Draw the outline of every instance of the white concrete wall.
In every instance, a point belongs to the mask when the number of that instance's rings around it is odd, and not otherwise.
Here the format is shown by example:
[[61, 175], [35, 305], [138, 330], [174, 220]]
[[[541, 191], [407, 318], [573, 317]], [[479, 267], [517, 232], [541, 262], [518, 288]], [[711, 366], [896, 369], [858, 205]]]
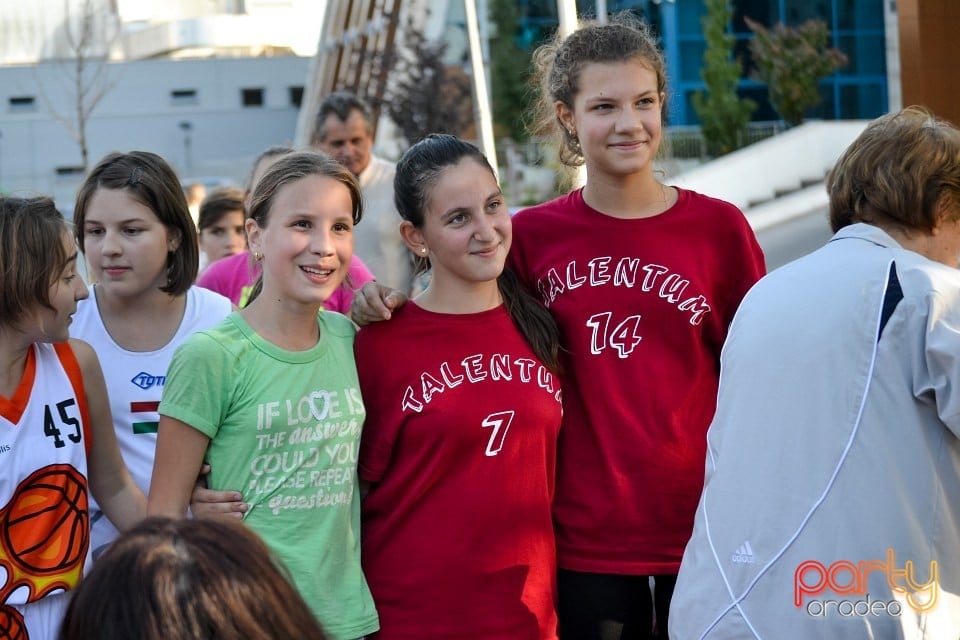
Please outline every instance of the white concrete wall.
[[[290, 48], [300, 57], [314, 54], [327, 0], [93, 0], [92, 11], [100, 27], [101, 39], [108, 32], [113, 33], [118, 19], [124, 36], [111, 49], [114, 59], [133, 59], [164, 54], [179, 47], [257, 47], [267, 45]], [[81, 16], [85, 0], [0, 0], [0, 64], [32, 64], [38, 60], [53, 59], [71, 55], [71, 49], [64, 40], [68, 16]]]
[[[239, 58], [191, 60], [149, 60], [107, 65], [112, 86], [89, 119], [88, 132], [91, 165], [109, 151], [150, 150], [164, 157], [183, 177], [224, 176], [243, 181], [254, 157], [267, 146], [292, 142], [298, 110], [290, 101], [289, 88], [306, 84], [309, 57]], [[79, 147], [52, 112], [68, 116], [74, 102], [70, 92], [70, 76], [62, 65], [47, 63], [38, 66], [0, 67], [0, 188], [17, 193], [44, 193], [52, 195], [68, 210], [81, 178], [77, 176], [58, 176], [56, 168], [81, 164]], [[263, 107], [242, 107], [240, 90], [244, 88], [263, 88], [265, 101]], [[171, 98], [172, 89], [195, 89], [197, 98], [194, 104], [181, 104]], [[8, 99], [17, 96], [35, 96], [35, 111], [12, 108]], [[189, 159], [185, 143], [184, 121], [190, 123]]]
[[667, 178], [670, 183], [729, 201], [746, 211], [761, 204], [765, 205], [781, 194], [804, 191], [804, 187], [822, 181], [841, 153], [865, 128], [867, 121], [848, 120], [844, 121], [821, 121], [809, 122], [771, 138], [759, 142], [680, 174]]

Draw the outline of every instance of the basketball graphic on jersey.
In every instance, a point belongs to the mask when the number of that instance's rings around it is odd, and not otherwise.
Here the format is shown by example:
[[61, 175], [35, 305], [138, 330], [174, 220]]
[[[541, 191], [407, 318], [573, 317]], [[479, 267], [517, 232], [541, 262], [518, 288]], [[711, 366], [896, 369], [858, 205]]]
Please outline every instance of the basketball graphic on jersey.
[[28, 640], [29, 636], [27, 632], [25, 621], [20, 613], [11, 607], [0, 605], [0, 640]]
[[0, 586], [0, 602], [5, 602], [12, 591], [25, 585], [28, 589], [27, 602], [34, 601], [57, 589], [69, 589], [79, 580], [89, 545], [89, 517], [86, 478], [69, 464], [53, 464], [37, 470], [19, 484], [9, 501], [0, 511], [0, 565], [5, 570], [7, 582]]

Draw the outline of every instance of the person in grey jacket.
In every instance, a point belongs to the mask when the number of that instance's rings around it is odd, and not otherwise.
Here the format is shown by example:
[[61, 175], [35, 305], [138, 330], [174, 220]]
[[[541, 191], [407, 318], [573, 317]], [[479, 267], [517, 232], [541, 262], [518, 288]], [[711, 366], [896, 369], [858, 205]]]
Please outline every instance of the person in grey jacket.
[[875, 119], [841, 156], [827, 179], [833, 237], [823, 248], [767, 275], [747, 294], [733, 321], [722, 354], [718, 406], [708, 434], [705, 487], [697, 511], [694, 532], [685, 551], [671, 609], [669, 634], [672, 640], [766, 638], [777, 639], [956, 638], [960, 624], [960, 270], [960, 130], [920, 108], [912, 107]]

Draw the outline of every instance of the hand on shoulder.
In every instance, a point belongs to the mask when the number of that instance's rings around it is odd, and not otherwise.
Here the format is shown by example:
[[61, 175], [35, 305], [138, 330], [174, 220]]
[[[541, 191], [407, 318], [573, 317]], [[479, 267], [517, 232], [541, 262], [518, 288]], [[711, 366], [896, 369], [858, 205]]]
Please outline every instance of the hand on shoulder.
[[371, 323], [390, 319], [393, 312], [405, 304], [408, 298], [404, 293], [373, 281], [369, 281], [355, 292], [350, 313], [351, 318], [357, 325], [362, 327]]

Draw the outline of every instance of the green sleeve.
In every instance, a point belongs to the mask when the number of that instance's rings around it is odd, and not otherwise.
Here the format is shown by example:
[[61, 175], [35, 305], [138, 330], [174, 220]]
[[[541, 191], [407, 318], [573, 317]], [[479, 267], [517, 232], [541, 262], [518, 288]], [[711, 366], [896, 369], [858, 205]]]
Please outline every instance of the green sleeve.
[[221, 342], [207, 332], [199, 332], [191, 336], [176, 349], [167, 374], [159, 410], [160, 414], [182, 421], [213, 439], [216, 435], [229, 409], [233, 382], [235, 359]]

